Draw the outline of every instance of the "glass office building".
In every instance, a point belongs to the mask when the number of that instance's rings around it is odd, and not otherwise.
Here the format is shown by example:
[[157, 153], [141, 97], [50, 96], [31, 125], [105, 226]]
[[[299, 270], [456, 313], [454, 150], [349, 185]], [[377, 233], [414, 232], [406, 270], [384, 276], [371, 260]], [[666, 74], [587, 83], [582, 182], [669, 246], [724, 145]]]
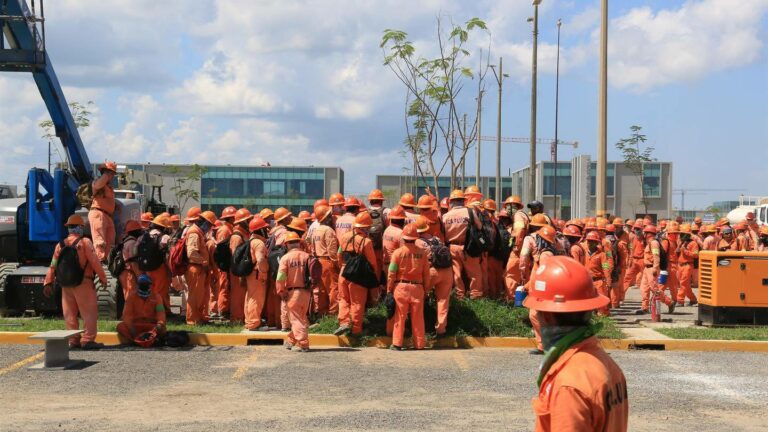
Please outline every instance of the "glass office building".
[[[434, 179], [429, 177], [398, 175], [377, 175], [376, 180], [377, 188], [383, 191], [388, 203], [392, 205], [398, 201], [400, 196], [407, 192], [412, 194], [417, 198], [425, 193], [425, 188], [429, 187], [432, 192], [436, 194], [441, 198], [449, 196], [452, 188], [450, 177], [444, 176], [438, 177], [436, 189]], [[494, 197], [496, 192], [496, 181], [495, 177], [481, 176], [478, 183], [475, 176], [465, 176], [463, 183], [460, 177], [456, 178], [457, 186], [464, 188], [468, 186], [477, 184], [484, 195], [490, 197]], [[512, 181], [511, 177], [502, 177], [502, 196], [506, 197], [512, 193]]]

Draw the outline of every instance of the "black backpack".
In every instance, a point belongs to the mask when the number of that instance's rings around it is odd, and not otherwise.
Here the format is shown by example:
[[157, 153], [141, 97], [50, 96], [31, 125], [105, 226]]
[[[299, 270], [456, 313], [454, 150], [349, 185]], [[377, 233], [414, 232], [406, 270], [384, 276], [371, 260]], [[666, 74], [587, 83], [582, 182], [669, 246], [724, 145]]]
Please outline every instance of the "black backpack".
[[[367, 288], [377, 288], [380, 284], [379, 278], [375, 273], [373, 268], [364, 255], [352, 252], [343, 252], [345, 265], [342, 276], [347, 280]], [[355, 234], [347, 244], [347, 247], [351, 241], [354, 246]]]
[[606, 236], [609, 240], [612, 246], [612, 250], [613, 268], [611, 275], [612, 280], [615, 281], [620, 277], [620, 270], [618, 251], [618, 240], [615, 235], [611, 236]]
[[116, 245], [113, 246], [110, 252], [108, 259], [108, 269], [113, 276], [113, 277], [118, 278], [123, 271], [124, 271], [127, 264], [122, 252], [125, 244], [128, 239], [135, 239], [132, 237], [127, 237]]
[[477, 228], [475, 225], [474, 213], [476, 212], [471, 208], [467, 208], [469, 216], [468, 228], [464, 247], [464, 251], [471, 257], [480, 257], [485, 250], [486, 252], [489, 242], [483, 229]]
[[[254, 265], [251, 254], [251, 239], [244, 239], [245, 241], [236, 248], [232, 256], [231, 273], [236, 276], [243, 277], [249, 276], [254, 271]], [[234, 235], [240, 235], [238, 232]]]
[[160, 245], [162, 235], [152, 237], [149, 232], [145, 232], [139, 237], [137, 247], [137, 253], [136, 260], [141, 271], [152, 271], [161, 267], [165, 261], [165, 254]]
[[[663, 246], [663, 241], [665, 238], [662, 233], [657, 235], [656, 239], [659, 243], [659, 250], [660, 270], [666, 271], [668, 267], [668, 255], [666, 251]], [[668, 242], [668, 244], [672, 244]]]
[[452, 261], [449, 247], [442, 242], [438, 237], [433, 237], [426, 241], [431, 250], [431, 264], [436, 269], [450, 268], [452, 265]]
[[84, 278], [84, 268], [81, 267], [76, 247], [82, 238], [78, 238], [70, 245], [66, 245], [63, 240], [59, 243], [60, 251], [55, 271], [55, 277], [60, 286], [65, 287], [75, 287], [81, 284]]
[[223, 272], [229, 272], [231, 266], [232, 260], [232, 253], [230, 247], [230, 243], [231, 235], [224, 240], [216, 244], [213, 255], [213, 259], [218, 269]]
[[270, 235], [267, 241], [266, 247], [267, 251], [267, 257], [269, 268], [269, 278], [272, 280], [276, 280], [277, 275], [279, 266], [280, 259], [287, 253], [287, 248], [283, 245], [280, 246], [276, 245], [276, 239], [275, 235]]
[[485, 251], [490, 252], [494, 250], [496, 246], [496, 239], [497, 231], [489, 216], [485, 213], [479, 210], [478, 215], [481, 222], [482, 230], [484, 234], [486, 239], [488, 240]]
[[505, 263], [506, 263], [512, 250], [511, 241], [512, 237], [503, 224], [499, 223], [496, 226], [494, 247], [491, 251], [491, 256], [500, 260]]
[[380, 250], [383, 246], [383, 233], [385, 229], [382, 213], [376, 209], [369, 209], [368, 212], [372, 219], [372, 224], [369, 230], [369, 236], [373, 243], [374, 250]]

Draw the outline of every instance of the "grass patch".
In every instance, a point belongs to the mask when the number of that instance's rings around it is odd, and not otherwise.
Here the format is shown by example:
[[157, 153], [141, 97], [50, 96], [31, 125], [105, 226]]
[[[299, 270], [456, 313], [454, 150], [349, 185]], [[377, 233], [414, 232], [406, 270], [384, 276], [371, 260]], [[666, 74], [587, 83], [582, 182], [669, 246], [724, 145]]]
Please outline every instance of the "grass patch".
[[743, 340], [764, 341], [768, 340], [768, 327], [746, 327], [726, 328], [691, 327], [687, 328], [658, 328], [653, 330], [675, 339], [693, 339], [716, 340]]
[[625, 337], [624, 333], [617, 326], [615, 321], [607, 317], [600, 317], [593, 314], [592, 322], [602, 324], [602, 328], [598, 334], [598, 338], [607, 339], [621, 339]]
[[[0, 318], [0, 331], [31, 332], [44, 332], [44, 331], [65, 329], [65, 323], [63, 319], [49, 318]], [[184, 330], [191, 332], [204, 333], [240, 333], [243, 329], [243, 325], [217, 324], [213, 324], [194, 326], [183, 324], [173, 323], [169, 323], [166, 328], [173, 331]], [[98, 320], [97, 325], [98, 331], [103, 332], [115, 332], [119, 321], [108, 321]]]

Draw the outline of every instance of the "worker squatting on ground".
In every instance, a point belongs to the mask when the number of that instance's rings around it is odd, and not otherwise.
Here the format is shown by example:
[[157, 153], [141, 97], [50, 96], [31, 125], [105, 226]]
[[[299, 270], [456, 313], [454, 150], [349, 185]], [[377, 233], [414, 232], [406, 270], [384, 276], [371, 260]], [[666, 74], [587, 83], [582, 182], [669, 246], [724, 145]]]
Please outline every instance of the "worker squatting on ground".
[[153, 346], [165, 337], [166, 331], [166, 311], [161, 296], [152, 289], [153, 282], [148, 274], [142, 274], [137, 281], [137, 288], [126, 298], [121, 321], [117, 326], [117, 331], [123, 343], [131, 343], [146, 347]]
[[285, 347], [294, 351], [307, 352], [309, 348], [308, 326], [309, 328], [308, 313], [312, 294], [308, 277], [308, 268], [309, 254], [300, 249], [300, 236], [294, 232], [290, 232], [285, 235], [286, 254], [281, 257], [277, 277], [277, 294], [285, 302], [290, 322], [290, 332], [286, 335]]
[[109, 253], [116, 238], [116, 234], [113, 219], [113, 215], [116, 207], [115, 194], [111, 184], [116, 174], [117, 168], [115, 162], [106, 162], [99, 169], [101, 176], [92, 183], [93, 197], [88, 215], [88, 219], [92, 237], [97, 256], [100, 262], [106, 262]]
[[97, 276], [103, 285], [107, 285], [107, 279], [91, 240], [84, 237], [84, 220], [78, 215], [71, 215], [65, 224], [69, 235], [56, 245], [51, 263], [44, 281], [44, 295], [49, 298], [53, 292], [53, 284], [57, 282], [62, 288], [62, 310], [67, 330], [79, 330], [78, 314], [83, 319], [85, 332], [80, 336], [75, 336], [69, 340], [69, 348], [96, 349], [100, 348], [104, 345], [96, 342], [98, 311], [96, 289], [93, 281]]
[[535, 287], [524, 301], [525, 306], [536, 312], [541, 326], [542, 340], [545, 353], [538, 376], [539, 394], [533, 401], [533, 409], [536, 416], [535, 431], [626, 431], [628, 427], [629, 404], [626, 380], [620, 368], [602, 348], [595, 335], [598, 331], [589, 323], [593, 310], [607, 307], [611, 300], [595, 290], [590, 274], [584, 266], [570, 258], [559, 256], [550, 258], [533, 276], [533, 283]]

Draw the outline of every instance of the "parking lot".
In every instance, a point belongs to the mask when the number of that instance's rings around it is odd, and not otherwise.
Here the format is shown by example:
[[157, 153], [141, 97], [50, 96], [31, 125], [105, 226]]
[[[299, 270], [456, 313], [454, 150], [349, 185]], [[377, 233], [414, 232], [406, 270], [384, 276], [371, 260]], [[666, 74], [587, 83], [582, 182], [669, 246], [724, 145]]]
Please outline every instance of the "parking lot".
[[[536, 394], [535, 379], [540, 357], [529, 356], [524, 349], [435, 350], [420, 352], [393, 352], [381, 349], [320, 349], [307, 354], [290, 353], [277, 346], [221, 347], [200, 347], [184, 350], [142, 350], [130, 348], [114, 348], [96, 352], [72, 351], [72, 357], [88, 360], [85, 369], [55, 372], [29, 371], [26, 367], [40, 361], [40, 346], [0, 345], [0, 407], [0, 430], [123, 431], [139, 430], [232, 431], [255, 430], [348, 430], [365, 429], [388, 430], [531, 430], [534, 421], [529, 400]], [[631, 405], [630, 431], [728, 431], [768, 430], [764, 415], [768, 402], [768, 363], [764, 354], [728, 353], [665, 352], [653, 351], [631, 352], [611, 351], [627, 375]]]

